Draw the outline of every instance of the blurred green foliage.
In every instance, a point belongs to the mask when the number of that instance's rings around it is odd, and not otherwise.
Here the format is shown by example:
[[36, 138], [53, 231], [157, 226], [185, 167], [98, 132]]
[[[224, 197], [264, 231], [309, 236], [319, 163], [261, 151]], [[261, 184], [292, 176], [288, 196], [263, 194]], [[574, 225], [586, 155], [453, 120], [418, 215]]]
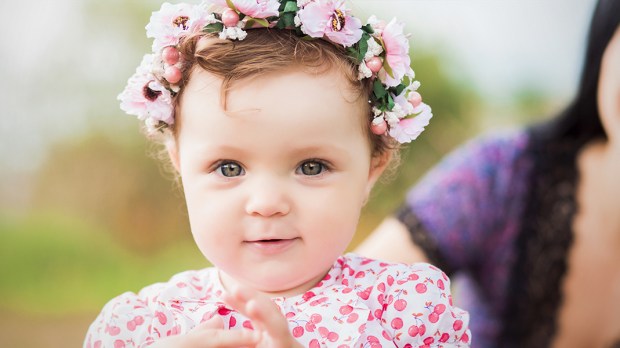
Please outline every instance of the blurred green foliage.
[[[32, 184], [32, 203], [28, 212], [18, 215], [0, 213], [0, 312], [43, 316], [76, 313], [96, 314], [107, 300], [125, 291], [136, 291], [152, 282], [163, 281], [179, 271], [204, 267], [208, 264], [192, 242], [181, 190], [163, 164], [154, 156], [159, 150], [139, 133], [137, 121], [121, 113], [114, 98], [150, 44], [144, 37], [144, 27], [152, 8], [159, 6], [160, 1], [89, 1], [82, 2], [90, 24], [84, 28], [85, 36], [91, 38], [113, 37], [125, 43], [125, 53], [110, 52], [109, 60], [127, 59], [126, 70], [116, 74], [123, 76], [121, 80], [99, 85], [88, 80], [88, 116], [92, 129], [54, 145]], [[408, 188], [443, 155], [479, 131], [483, 107], [479, 96], [464, 83], [468, 76], [452, 77], [441, 67], [446, 65], [439, 56], [424, 54], [424, 47], [418, 47], [412, 61], [418, 77], [424, 83], [420, 89], [425, 101], [432, 106], [434, 117], [425, 134], [402, 151], [400, 168], [378, 184], [363, 212], [353, 247], [401, 203]], [[519, 98], [527, 112], [538, 112], [546, 100], [539, 92], [524, 89]], [[57, 74], [51, 73], [48, 82], [42, 81], [42, 86], [57, 86]]]

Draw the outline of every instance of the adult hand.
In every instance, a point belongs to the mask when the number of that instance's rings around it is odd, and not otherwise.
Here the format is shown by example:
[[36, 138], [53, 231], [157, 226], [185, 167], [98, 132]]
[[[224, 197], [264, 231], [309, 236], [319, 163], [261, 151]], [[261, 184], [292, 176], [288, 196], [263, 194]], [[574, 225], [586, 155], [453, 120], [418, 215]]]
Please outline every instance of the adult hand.
[[303, 347], [290, 333], [287, 321], [275, 304], [266, 296], [250, 289], [246, 288], [235, 287], [228, 293], [223, 295], [223, 300], [229, 305], [250, 319], [255, 330], [261, 334], [256, 348], [299, 348]]
[[224, 326], [220, 317], [216, 316], [196, 326], [192, 331], [184, 335], [172, 336], [155, 342], [151, 347], [156, 348], [227, 348], [256, 347], [260, 339], [260, 334], [251, 330], [244, 329], [240, 330], [224, 330]]

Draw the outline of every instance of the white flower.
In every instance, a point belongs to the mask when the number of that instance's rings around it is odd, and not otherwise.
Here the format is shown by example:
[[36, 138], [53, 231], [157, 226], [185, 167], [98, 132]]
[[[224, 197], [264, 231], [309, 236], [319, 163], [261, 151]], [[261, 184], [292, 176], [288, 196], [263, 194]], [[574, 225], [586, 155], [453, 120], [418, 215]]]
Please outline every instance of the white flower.
[[367, 41], [368, 45], [368, 49], [364, 57], [364, 59], [368, 59], [373, 57], [378, 56], [383, 52], [383, 50], [382, 46], [378, 43], [377, 43], [375, 39], [371, 37]]
[[369, 69], [364, 61], [363, 61], [359, 64], [358, 73], [358, 80], [361, 80], [365, 78], [370, 78], [372, 75], [373, 74], [371, 70]]
[[219, 37], [221, 39], [242, 40], [247, 36], [247, 32], [242, 29], [238, 27], [226, 27], [220, 32]]

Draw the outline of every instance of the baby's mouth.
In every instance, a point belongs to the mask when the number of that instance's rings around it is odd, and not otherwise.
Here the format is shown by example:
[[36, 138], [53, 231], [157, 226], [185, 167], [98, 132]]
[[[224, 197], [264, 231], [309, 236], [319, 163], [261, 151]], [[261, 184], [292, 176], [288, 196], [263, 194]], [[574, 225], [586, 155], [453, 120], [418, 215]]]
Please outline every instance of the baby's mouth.
[[284, 251], [294, 244], [300, 238], [292, 238], [288, 239], [262, 239], [258, 240], [246, 241], [245, 243], [250, 246], [261, 252], [261, 253], [274, 254]]

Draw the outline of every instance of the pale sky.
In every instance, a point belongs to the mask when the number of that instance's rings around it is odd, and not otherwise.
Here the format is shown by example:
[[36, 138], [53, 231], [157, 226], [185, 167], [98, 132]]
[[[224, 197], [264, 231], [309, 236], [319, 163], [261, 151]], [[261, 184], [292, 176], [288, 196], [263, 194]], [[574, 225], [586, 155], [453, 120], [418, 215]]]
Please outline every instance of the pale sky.
[[[127, 78], [127, 65], [133, 66], [140, 62], [108, 59], [110, 54], [122, 54], [128, 43], [122, 38], [108, 34], [106, 28], [88, 32], [84, 29], [90, 21], [82, 15], [83, 0], [58, 0], [52, 1], [32, 0], [28, 1], [0, 1], [0, 21], [5, 29], [0, 31], [0, 53], [4, 59], [0, 74], [2, 81], [0, 139], [0, 180], [8, 174], [32, 171], [45, 157], [50, 143], [83, 131], [89, 121], [85, 119], [93, 107], [88, 93], [80, 84], [118, 84], [119, 92]], [[491, 96], [489, 103], [509, 101], [515, 90], [526, 84], [535, 86], [551, 97], [566, 99], [573, 93], [579, 72], [587, 26], [594, 0], [355, 0], [351, 3], [357, 16], [364, 19], [373, 14], [388, 20], [395, 16], [406, 23], [407, 31], [413, 32], [412, 43], [414, 49], [419, 45], [448, 55], [446, 69], [459, 73], [462, 68], [473, 84], [481, 93]], [[59, 87], [33, 96], [30, 90], [42, 77], [58, 78]], [[115, 96], [105, 96], [111, 104], [116, 103]], [[160, 6], [158, 1], [144, 1]], [[88, 37], [94, 31], [98, 37]], [[118, 2], [110, 1], [110, 6]]]

